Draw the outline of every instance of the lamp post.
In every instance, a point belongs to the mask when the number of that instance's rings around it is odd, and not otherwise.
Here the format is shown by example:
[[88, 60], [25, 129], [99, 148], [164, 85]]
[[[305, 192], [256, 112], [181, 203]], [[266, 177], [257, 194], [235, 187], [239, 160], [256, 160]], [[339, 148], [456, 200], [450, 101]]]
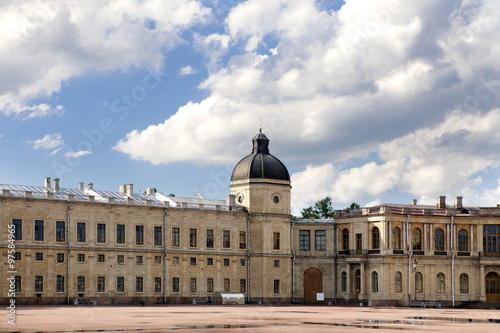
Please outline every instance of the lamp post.
[[418, 262], [415, 257], [413, 260], [413, 267], [412, 272], [414, 273], [415, 285], [415, 295], [414, 299], [417, 300], [417, 268]]

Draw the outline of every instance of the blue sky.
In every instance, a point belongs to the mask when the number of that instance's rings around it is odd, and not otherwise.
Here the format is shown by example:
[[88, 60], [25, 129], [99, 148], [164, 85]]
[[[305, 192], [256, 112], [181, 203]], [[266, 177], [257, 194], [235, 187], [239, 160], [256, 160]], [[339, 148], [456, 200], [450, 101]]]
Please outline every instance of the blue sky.
[[62, 187], [77, 187], [78, 182], [93, 183], [96, 189], [118, 190], [120, 184], [133, 183], [138, 191], [152, 186], [164, 193], [191, 197], [197, 190], [208, 198], [224, 198], [229, 192], [229, 176], [235, 164], [251, 151], [251, 138], [257, 133], [261, 117], [263, 132], [271, 139], [270, 151], [286, 164], [292, 176], [292, 198], [293, 214], [329, 194], [338, 210], [355, 201], [364, 206], [385, 203], [410, 203], [413, 198], [424, 204], [435, 204], [438, 195], [464, 196], [464, 205], [486, 206], [500, 204], [500, 108], [500, 43], [500, 4], [496, 1], [412, 2], [396, 1], [228, 0], [180, 1], [161, 2], [128, 0], [75, 2], [30, 0], [26, 1], [3, 1], [0, 7], [0, 112], [0, 184], [43, 185], [43, 177], [60, 177]]

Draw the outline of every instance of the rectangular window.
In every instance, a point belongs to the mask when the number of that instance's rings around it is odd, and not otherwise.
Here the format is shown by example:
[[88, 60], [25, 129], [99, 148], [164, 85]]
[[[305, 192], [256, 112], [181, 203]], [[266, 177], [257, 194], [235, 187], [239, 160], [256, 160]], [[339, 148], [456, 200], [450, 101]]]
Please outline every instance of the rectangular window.
[[207, 293], [213, 293], [213, 278], [207, 278]]
[[85, 291], [85, 277], [83, 276], [78, 276], [77, 279], [77, 292], [80, 293], [84, 293]]
[[78, 262], [85, 262], [85, 254], [78, 254], [77, 257]]
[[225, 258], [224, 260], [223, 258], [223, 262], [224, 266], [229, 266], [230, 262], [229, 263], [229, 259]]
[[124, 255], [117, 255], [117, 263], [120, 264], [124, 264]]
[[500, 256], [500, 225], [483, 225], [483, 251], [486, 256]]
[[42, 220], [35, 220], [35, 241], [44, 241], [44, 221]]
[[244, 279], [240, 279], [240, 293], [245, 293], [246, 291], [246, 280]]
[[180, 246], [180, 228], [177, 227], [173, 227], [172, 230], [172, 246]]
[[191, 257], [190, 260], [190, 265], [194, 265], [192, 266], [196, 265], [196, 258], [195, 257]]
[[102, 263], [105, 262], [105, 255], [103, 254], [98, 254], [98, 262]]
[[64, 253], [57, 253], [57, 262], [59, 263], [63, 263], [64, 261]]
[[240, 259], [240, 266], [246, 266], [246, 260], [244, 259]]
[[230, 279], [224, 279], [224, 292], [230, 292]]
[[136, 277], [136, 292], [143, 292], [143, 277]]
[[196, 293], [197, 288], [196, 283], [196, 278], [190, 278], [190, 292], [192, 293]]
[[20, 219], [13, 219], [12, 221], [14, 226], [15, 238], [16, 241], [21, 240], [22, 240], [22, 220]]
[[213, 248], [214, 246], [214, 229], [207, 229], [206, 232], [206, 247], [209, 248]]
[[362, 234], [356, 234], [356, 254], [362, 254]]
[[20, 261], [21, 259], [21, 252], [17, 252], [17, 250], [14, 254], [14, 260], [16, 261]]
[[80, 223], [77, 223], [77, 242], [86, 242], [86, 224], [82, 222], [78, 222]]
[[117, 287], [116, 288], [117, 292], [124, 292], [124, 277], [117, 277], [116, 283]]
[[35, 261], [43, 261], [43, 253], [35, 253]]
[[105, 292], [105, 277], [97, 277], [97, 292]]
[[172, 292], [177, 293], [179, 292], [180, 288], [179, 282], [179, 278], [175, 277], [172, 280]]
[[144, 226], [136, 226], [136, 245], [143, 245], [144, 243]]
[[223, 248], [230, 248], [230, 230], [223, 230]]
[[155, 293], [161, 293], [162, 289], [161, 284], [161, 278], [159, 277], [155, 277], [155, 288], [154, 286]]
[[143, 263], [143, 256], [136, 256], [136, 264], [138, 265], [142, 265]]
[[43, 292], [43, 276], [35, 276], [35, 293], [39, 293]]
[[174, 265], [178, 265], [179, 263], [179, 257], [175, 256], [173, 258], [173, 263]]
[[116, 227], [116, 243], [119, 244], [125, 244], [125, 225], [121, 224], [118, 224]]
[[274, 294], [279, 294], [280, 292], [280, 280], [274, 280]]
[[273, 249], [275, 250], [279, 250], [280, 248], [280, 233], [278, 232], [274, 232], [273, 235]]
[[239, 234], [239, 248], [242, 249], [246, 249], [246, 232], [244, 231], [240, 231]]
[[155, 256], [155, 264], [162, 264], [162, 257], [160, 256]]
[[320, 251], [325, 251], [326, 249], [326, 231], [324, 230], [316, 230], [315, 233], [315, 250]]
[[162, 244], [162, 227], [160, 226], [155, 226], [154, 229], [154, 245], [159, 246], [163, 245]]
[[56, 224], [56, 241], [59, 242], [65, 242], [65, 222], [63, 221], [57, 221]]
[[21, 276], [15, 276], [15, 291], [16, 293], [20, 293], [22, 291], [21, 284]]
[[197, 247], [197, 229], [191, 229], [193, 228], [189, 229], [189, 246], [192, 247]]
[[207, 265], [209, 266], [213, 265], [213, 258], [207, 258]]
[[274, 260], [274, 267], [280, 267], [280, 261], [278, 260]]
[[310, 250], [310, 231], [308, 230], [300, 230], [299, 233], [299, 250], [308, 251]]

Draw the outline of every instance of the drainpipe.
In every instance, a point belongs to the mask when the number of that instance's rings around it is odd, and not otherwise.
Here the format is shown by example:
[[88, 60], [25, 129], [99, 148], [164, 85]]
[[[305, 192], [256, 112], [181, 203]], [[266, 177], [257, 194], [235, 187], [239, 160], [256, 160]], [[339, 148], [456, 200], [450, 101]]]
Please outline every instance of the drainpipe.
[[163, 288], [163, 303], [166, 304], [167, 302], [166, 290], [167, 284], [167, 274], [166, 270], [167, 256], [167, 216], [168, 208], [165, 208], [164, 219], [164, 269], [163, 276], [164, 274], [163, 281], [164, 279]]
[[292, 221], [291, 225], [290, 242], [291, 246], [292, 260], [292, 304], [294, 304], [295, 286], [295, 256], [294, 249], [293, 236], [294, 228], [294, 224]]
[[67, 304], [70, 304], [70, 296], [69, 292], [70, 286], [70, 253], [71, 249], [70, 240], [70, 210], [71, 204], [69, 200], [66, 202], [68, 203], [67, 210], [67, 242], [68, 246], [67, 257]]
[[338, 256], [337, 245], [338, 238], [337, 240], [337, 224], [335, 220], [334, 223], [334, 304], [337, 305], [337, 301], [338, 289], [337, 284], [338, 286], [337, 275], [337, 264], [338, 266], [337, 260]]
[[409, 227], [409, 223], [411, 215], [409, 214], [407, 215], [406, 228], [406, 244], [408, 252], [408, 298], [409, 296], [408, 301], [411, 302], [411, 263], [412, 251], [410, 250]]
[[250, 304], [250, 229], [251, 213], [248, 213], [247, 228], [247, 303]]
[[455, 235], [453, 228], [454, 228], [453, 224], [454, 220], [454, 216], [452, 214], [451, 219], [451, 235], [450, 244], [452, 255], [451, 267], [452, 271], [451, 279], [452, 295], [452, 307], [454, 307], [455, 301], [455, 296], [454, 287], [455, 289], [454, 280], [454, 260], [455, 252], [454, 237], [454, 233]]

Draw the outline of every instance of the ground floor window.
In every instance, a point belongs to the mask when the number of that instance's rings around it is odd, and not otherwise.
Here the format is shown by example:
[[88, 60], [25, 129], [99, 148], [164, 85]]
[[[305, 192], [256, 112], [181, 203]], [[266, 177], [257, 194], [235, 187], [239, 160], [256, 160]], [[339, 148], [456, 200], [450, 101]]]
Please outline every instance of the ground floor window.
[[274, 294], [279, 294], [280, 292], [280, 280], [274, 280]]
[[468, 294], [469, 292], [469, 278], [467, 274], [464, 273], [460, 275], [460, 293], [463, 294]]

